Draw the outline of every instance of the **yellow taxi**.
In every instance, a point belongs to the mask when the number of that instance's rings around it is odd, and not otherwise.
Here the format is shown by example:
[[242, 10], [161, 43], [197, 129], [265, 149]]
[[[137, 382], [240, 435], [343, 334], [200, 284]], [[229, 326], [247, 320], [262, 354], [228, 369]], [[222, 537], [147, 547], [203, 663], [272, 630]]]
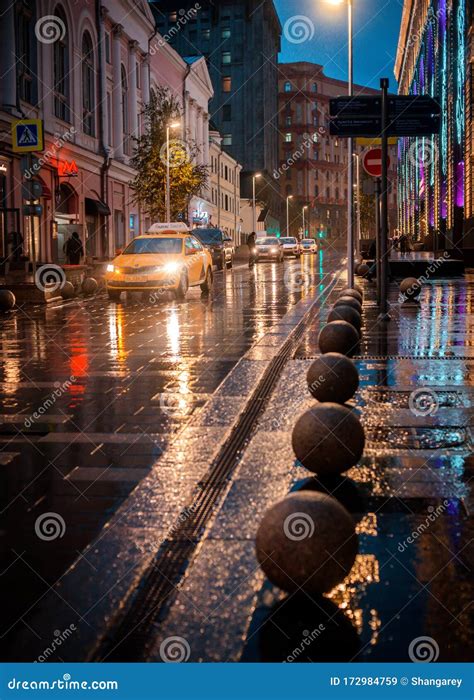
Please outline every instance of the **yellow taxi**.
[[192, 234], [185, 223], [154, 223], [144, 235], [137, 236], [129, 244], [107, 267], [105, 280], [109, 298], [118, 301], [122, 292], [152, 292], [164, 290], [172, 290], [178, 300], [184, 300], [189, 287], [200, 286], [203, 292], [211, 292], [213, 282], [212, 256]]

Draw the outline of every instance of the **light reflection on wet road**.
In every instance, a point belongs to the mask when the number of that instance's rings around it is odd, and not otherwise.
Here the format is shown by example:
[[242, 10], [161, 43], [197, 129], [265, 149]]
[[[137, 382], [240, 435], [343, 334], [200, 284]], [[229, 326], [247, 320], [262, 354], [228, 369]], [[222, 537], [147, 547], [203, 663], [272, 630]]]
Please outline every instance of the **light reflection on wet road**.
[[[166, 448], [169, 441], [205, 403], [240, 358], [301, 298], [313, 290], [336, 260], [322, 255], [304, 257], [304, 276], [295, 276], [301, 261], [287, 261], [283, 264], [261, 264], [250, 270], [244, 264], [229, 272], [216, 274], [215, 291], [210, 298], [192, 290], [184, 304], [170, 300], [157, 303], [137, 297], [115, 305], [103, 296], [54, 308], [30, 307], [2, 320], [1, 380], [3, 405], [0, 432], [1, 499], [2, 525], [0, 530], [2, 585], [8, 589], [9, 608], [2, 620], [2, 634], [16, 623], [15, 634], [23, 623], [16, 622], [79, 555]], [[38, 518], [47, 513], [56, 514], [50, 531], [39, 532]]]

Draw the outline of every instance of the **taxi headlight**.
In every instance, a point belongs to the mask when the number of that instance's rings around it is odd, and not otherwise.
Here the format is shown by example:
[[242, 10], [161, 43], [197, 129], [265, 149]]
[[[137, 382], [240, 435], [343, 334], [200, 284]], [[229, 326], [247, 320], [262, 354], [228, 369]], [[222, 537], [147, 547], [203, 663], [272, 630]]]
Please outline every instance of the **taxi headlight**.
[[169, 262], [164, 265], [161, 269], [167, 274], [171, 274], [175, 273], [179, 271], [181, 266], [180, 263], [176, 262]]
[[109, 273], [113, 273], [115, 270], [115, 266], [112, 264], [108, 264], [106, 270]]

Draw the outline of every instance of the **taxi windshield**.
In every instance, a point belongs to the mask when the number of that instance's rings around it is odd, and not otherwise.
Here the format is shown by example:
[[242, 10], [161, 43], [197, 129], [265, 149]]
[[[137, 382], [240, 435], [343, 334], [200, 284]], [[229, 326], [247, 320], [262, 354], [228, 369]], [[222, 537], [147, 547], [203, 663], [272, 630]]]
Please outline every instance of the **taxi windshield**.
[[182, 251], [182, 238], [153, 237], [148, 238], [142, 238], [133, 240], [125, 249], [122, 254], [124, 255], [147, 254], [180, 254]]
[[265, 238], [258, 241], [257, 244], [263, 246], [274, 246], [279, 244], [279, 242], [277, 238]]

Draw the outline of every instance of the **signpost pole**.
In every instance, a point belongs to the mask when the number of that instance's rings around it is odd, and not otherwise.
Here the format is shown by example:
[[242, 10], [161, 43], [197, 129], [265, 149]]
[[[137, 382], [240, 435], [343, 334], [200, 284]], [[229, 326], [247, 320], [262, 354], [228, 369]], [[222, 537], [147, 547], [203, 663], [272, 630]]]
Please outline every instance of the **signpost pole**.
[[381, 231], [380, 240], [380, 308], [379, 320], [389, 321], [390, 317], [388, 310], [388, 90], [389, 82], [388, 78], [382, 78], [380, 83], [382, 92], [382, 160], [381, 197], [381, 215], [380, 227]]
[[380, 217], [380, 204], [381, 182], [381, 178], [376, 178], [375, 183], [375, 219], [376, 241], [376, 271], [377, 293], [377, 302], [380, 307], [381, 300], [381, 240]]

